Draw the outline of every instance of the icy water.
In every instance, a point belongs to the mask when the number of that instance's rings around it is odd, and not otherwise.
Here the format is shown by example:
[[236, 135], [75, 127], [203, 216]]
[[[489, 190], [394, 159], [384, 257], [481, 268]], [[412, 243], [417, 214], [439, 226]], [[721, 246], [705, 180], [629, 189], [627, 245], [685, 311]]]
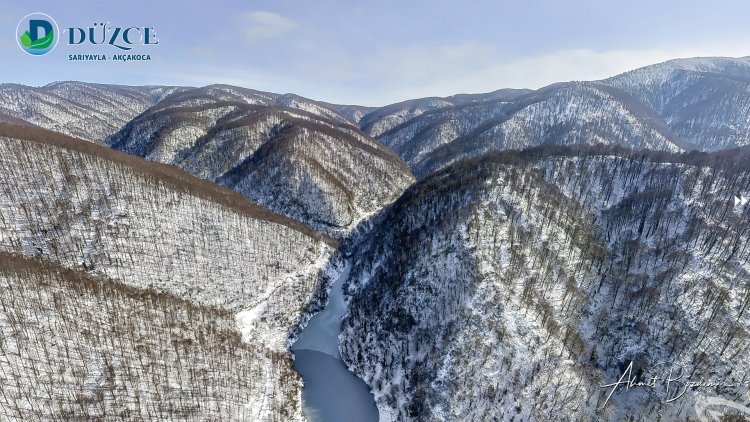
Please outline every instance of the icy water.
[[291, 348], [295, 357], [294, 368], [301, 376], [305, 384], [302, 391], [303, 409], [309, 422], [369, 422], [378, 420], [378, 412], [368, 386], [359, 378], [347, 369], [338, 351], [338, 336], [340, 329], [341, 320], [346, 310], [343, 294], [342, 285], [349, 275], [352, 263], [348, 262], [340, 277], [332, 285], [328, 303], [325, 309], [313, 317]]

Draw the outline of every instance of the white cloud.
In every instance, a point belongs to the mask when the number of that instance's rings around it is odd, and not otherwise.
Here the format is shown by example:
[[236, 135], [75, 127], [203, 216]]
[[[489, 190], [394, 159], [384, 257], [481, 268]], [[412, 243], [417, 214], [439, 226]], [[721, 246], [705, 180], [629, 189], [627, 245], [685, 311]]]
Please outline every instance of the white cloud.
[[242, 14], [240, 18], [240, 23], [243, 27], [244, 40], [249, 43], [253, 43], [277, 37], [281, 35], [297, 28], [297, 24], [290, 19], [276, 13], [264, 11], [255, 11]]
[[731, 45], [669, 49], [594, 51], [586, 49], [570, 49], [532, 56], [501, 59], [495, 46], [476, 44], [450, 45], [425, 48], [421, 47], [382, 51], [362, 66], [355, 67], [368, 70], [356, 77], [368, 80], [379, 80], [381, 85], [377, 97], [371, 98], [371, 103], [385, 103], [423, 96], [444, 96], [460, 93], [486, 92], [502, 88], [538, 88], [557, 82], [576, 80], [594, 80], [603, 79], [630, 70], [676, 58], [707, 56], [721, 56], [740, 57], [750, 54], [744, 42]]

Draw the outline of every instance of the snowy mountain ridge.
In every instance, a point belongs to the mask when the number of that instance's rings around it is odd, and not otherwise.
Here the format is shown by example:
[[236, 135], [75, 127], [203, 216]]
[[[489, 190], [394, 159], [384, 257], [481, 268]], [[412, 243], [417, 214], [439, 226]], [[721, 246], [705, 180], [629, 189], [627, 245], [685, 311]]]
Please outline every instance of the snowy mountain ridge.
[[325, 106], [288, 95], [280, 96], [225, 86], [211, 86], [204, 88], [183, 91], [163, 101], [140, 115], [107, 140], [112, 148], [160, 162], [175, 165], [195, 175], [231, 188], [274, 211], [306, 224], [327, 235], [342, 237], [360, 221], [394, 200], [414, 180], [409, 170], [396, 154], [361, 131], [355, 125]]
[[363, 129], [393, 149], [407, 162], [418, 177], [422, 177], [462, 157], [478, 156], [487, 151], [513, 148], [518, 149], [550, 143], [559, 144], [602, 143], [675, 152], [692, 150], [713, 151], [747, 145], [750, 140], [748, 120], [750, 113], [750, 58], [702, 58], [674, 60], [638, 69], [600, 81], [558, 83], [530, 92], [517, 92], [515, 96], [469, 104], [448, 104], [447, 100], [432, 99], [440, 104], [411, 112], [408, 102], [385, 107], [362, 118]]
[[182, 89], [178, 87], [105, 85], [80, 82], [65, 81], [51, 83], [41, 87], [32, 87], [15, 84], [0, 84], [0, 120], [3, 116], [19, 119], [34, 125], [98, 143], [102, 143], [106, 137], [113, 133], [135, 116], [169, 95]]

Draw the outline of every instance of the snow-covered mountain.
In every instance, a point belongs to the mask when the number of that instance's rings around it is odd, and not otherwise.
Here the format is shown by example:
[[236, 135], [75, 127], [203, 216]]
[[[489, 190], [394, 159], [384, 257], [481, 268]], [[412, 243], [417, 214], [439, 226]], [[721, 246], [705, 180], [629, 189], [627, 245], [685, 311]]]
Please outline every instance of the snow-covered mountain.
[[[731, 402], [739, 409], [749, 400], [746, 360], [750, 355], [750, 224], [750, 206], [737, 212], [733, 198], [750, 188], [750, 149], [711, 154], [666, 155], [600, 147], [586, 148], [549, 147], [521, 152], [502, 152], [455, 163], [413, 185], [398, 201], [378, 215], [356, 250], [348, 288], [353, 297], [342, 337], [342, 356], [374, 390], [382, 421], [441, 420], [669, 420], [701, 417], [710, 404]], [[608, 401], [605, 385], [617, 381], [632, 361], [632, 377], [666, 376], [670, 367], [683, 368], [682, 382], [706, 380], [731, 384], [733, 388], [696, 388], [671, 403], [662, 380], [653, 388], [619, 388]], [[710, 411], [731, 414], [730, 406]]]
[[104, 85], [80, 82], [56, 82], [40, 87], [32, 87], [15, 84], [0, 84], [0, 120], [5, 116], [22, 120], [37, 126], [101, 144], [107, 136], [116, 132], [127, 122], [166, 96], [182, 89], [177, 87]]
[[701, 150], [713, 151], [750, 144], [750, 57], [736, 59], [730, 58], [703, 58], [674, 60], [635, 70], [609, 79], [604, 82], [628, 92], [659, 115], [667, 126], [683, 140]]
[[95, 144], [37, 128], [0, 124], [0, 248], [2, 252], [0, 330], [0, 372], [3, 378], [2, 419], [50, 419], [64, 414], [76, 419], [105, 415], [151, 419], [189, 419], [302, 420], [299, 377], [292, 371], [288, 344], [331, 271], [328, 263], [337, 243], [297, 222], [271, 212], [232, 191], [169, 166], [151, 162]]
[[602, 81], [558, 83], [535, 91], [517, 91], [493, 98], [488, 94], [480, 101], [452, 103], [446, 99], [435, 98], [397, 104], [376, 110], [363, 117], [360, 123], [363, 129], [394, 150], [410, 165], [417, 176], [422, 177], [462, 157], [480, 155], [486, 151], [513, 148], [520, 149], [536, 145], [593, 143], [616, 144], [636, 149], [645, 148], [674, 152], [693, 149], [712, 151], [750, 144], [749, 120], [750, 112], [750, 59], [706, 58], [677, 60], [640, 69]]
[[409, 170], [396, 154], [365, 134], [332, 106], [291, 95], [279, 95], [225, 86], [210, 86], [205, 88], [183, 91], [166, 99], [134, 119], [107, 141], [113, 148], [160, 162], [175, 165], [199, 177], [217, 182], [237, 191], [274, 211], [309, 225], [322, 233], [343, 236], [361, 220], [396, 199], [414, 179]]
[[[341, 337], [341, 358], [372, 388], [382, 421], [527, 420], [679, 420], [717, 417], [750, 408], [750, 222], [750, 59], [709, 58], [668, 61], [600, 81], [559, 83], [538, 90], [504, 89], [489, 93], [420, 98], [378, 108], [342, 105], [224, 85], [201, 87], [136, 87], [60, 82], [37, 88], [0, 84], [0, 386], [0, 420], [105, 419], [303, 421], [300, 379], [290, 363], [290, 344], [314, 312], [324, 307], [330, 282], [345, 273], [348, 312]], [[697, 386], [675, 400], [663, 381], [669, 369], [682, 370], [681, 382], [707, 380], [732, 386]], [[644, 382], [660, 376], [658, 385], [608, 390], [626, 372]]]

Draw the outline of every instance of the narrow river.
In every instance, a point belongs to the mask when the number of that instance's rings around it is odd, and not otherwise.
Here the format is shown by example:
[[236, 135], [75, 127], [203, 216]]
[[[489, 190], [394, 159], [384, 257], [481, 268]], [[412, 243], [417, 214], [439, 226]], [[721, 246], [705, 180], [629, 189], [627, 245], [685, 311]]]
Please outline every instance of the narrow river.
[[378, 412], [372, 395], [367, 384], [347, 369], [341, 358], [338, 348], [339, 344], [338, 336], [341, 328], [341, 320], [347, 310], [343, 295], [343, 283], [348, 278], [352, 263], [348, 261], [340, 277], [333, 283], [326, 308], [312, 318], [307, 326], [300, 334], [298, 339], [292, 346], [292, 352], [295, 356], [294, 369], [299, 372], [305, 384], [302, 391], [303, 409], [309, 422], [374, 422], [378, 420]]

